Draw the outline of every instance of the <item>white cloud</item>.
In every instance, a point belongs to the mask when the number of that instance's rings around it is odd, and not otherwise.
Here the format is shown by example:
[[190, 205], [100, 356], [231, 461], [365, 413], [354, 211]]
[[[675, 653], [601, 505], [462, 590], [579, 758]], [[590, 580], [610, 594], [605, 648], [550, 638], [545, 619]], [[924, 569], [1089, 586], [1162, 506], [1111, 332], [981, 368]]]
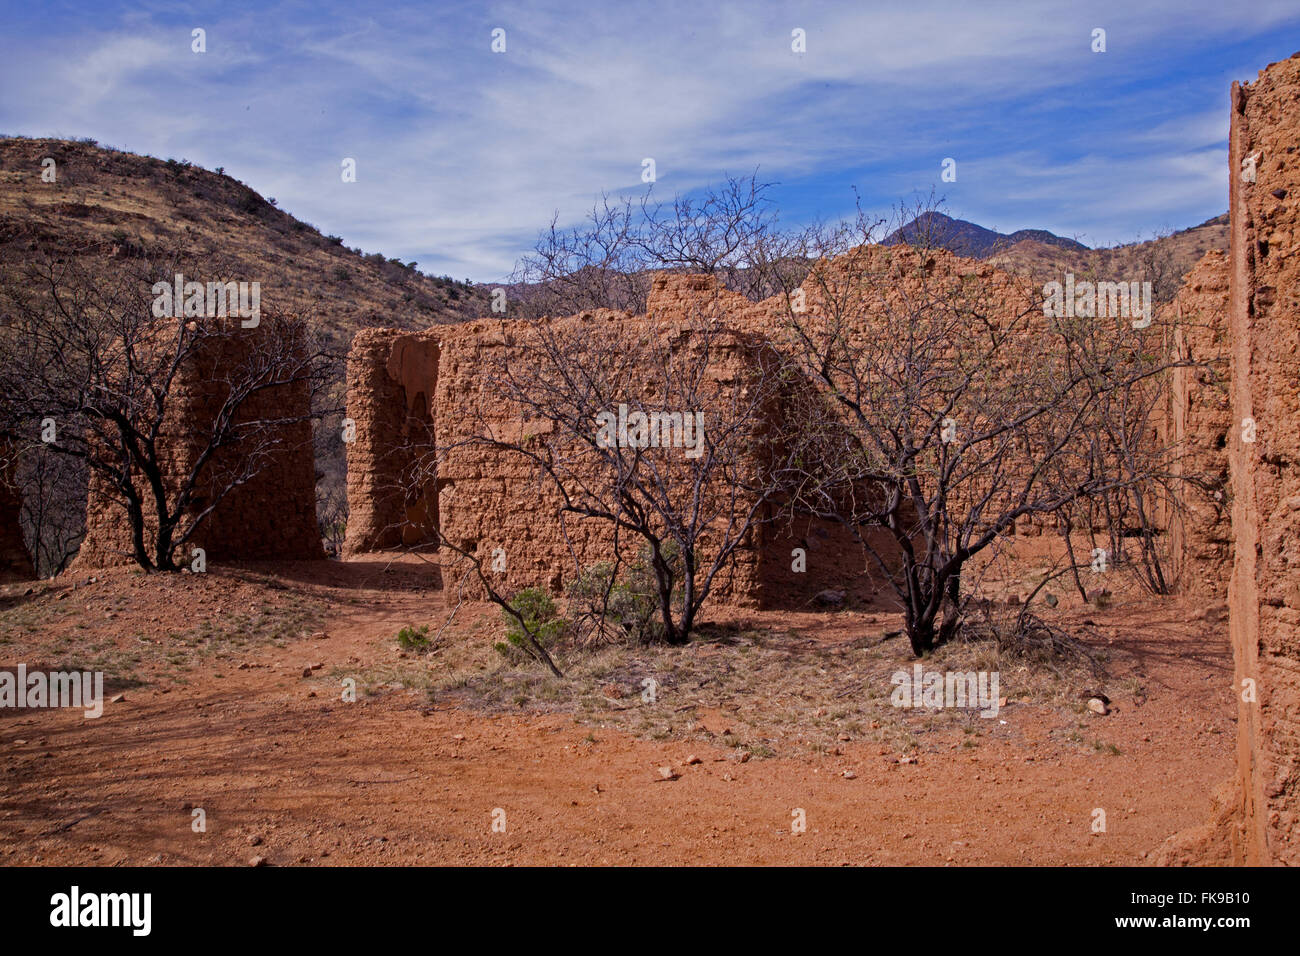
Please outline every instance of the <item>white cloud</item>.
[[[910, 4], [906, 7], [664, 4], [647, 7], [510, 4], [448, 12], [413, 6], [337, 10], [306, 18], [295, 5], [234, 17], [207, 17], [209, 54], [189, 53], [189, 27], [158, 18], [98, 19], [96, 31], [32, 42], [2, 40], [0, 129], [27, 134], [87, 135], [141, 152], [221, 166], [347, 244], [419, 261], [422, 269], [489, 280], [500, 278], [557, 208], [563, 221], [577, 219], [599, 192], [640, 188], [640, 160], [655, 157], [662, 191], [687, 190], [760, 165], [766, 177], [823, 179], [838, 205], [848, 196], [849, 170], [866, 170], [881, 195], [901, 193], [937, 177], [939, 159], [962, 145], [959, 213], [998, 216], [1000, 227], [1045, 226], [1108, 238], [1145, 216], [1162, 217], [1209, 202], [1222, 184], [1222, 157], [1210, 148], [1226, 130], [1226, 101], [1171, 103], [1165, 120], [1133, 129], [1115, 115], [1116, 149], [1075, 147], [1063, 158], [1004, 147], [1000, 135], [1067, 107], [1083, 83], [1149, 70], [1144, 51], [1252, 36], [1296, 17], [1292, 3], [1111, 3], [1080, 13], [1067, 2], [1026, 15], [1023, 4]], [[1108, 29], [1106, 60], [1087, 50], [1093, 25]], [[339, 160], [358, 159], [358, 183], [339, 183]], [[507, 29], [508, 53], [488, 50], [493, 26]], [[790, 53], [790, 30], [807, 30], [808, 54]], [[1025, 223], [1005, 222], [1022, 209]]]

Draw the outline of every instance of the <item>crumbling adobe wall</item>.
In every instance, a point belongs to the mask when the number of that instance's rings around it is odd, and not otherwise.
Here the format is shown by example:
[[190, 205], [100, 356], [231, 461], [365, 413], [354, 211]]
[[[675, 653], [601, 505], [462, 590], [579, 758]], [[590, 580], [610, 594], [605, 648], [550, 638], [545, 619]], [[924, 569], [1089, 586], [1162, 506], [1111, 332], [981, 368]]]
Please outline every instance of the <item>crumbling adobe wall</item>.
[[[756, 558], [756, 567], [744, 567], [744, 588], [753, 588], [752, 597], [763, 609], [800, 609], [816, 605], [827, 598], [860, 606], [880, 605], [892, 607], [897, 599], [869, 557], [841, 524], [800, 514], [778, 521], [765, 521], [757, 530], [752, 547], [737, 557], [743, 563]], [[665, 323], [684, 323], [700, 319], [717, 321], [770, 342], [779, 342], [789, 348], [789, 306], [784, 296], [778, 294], [758, 303], [724, 287], [717, 276], [660, 272], [653, 277], [647, 303], [649, 320]], [[888, 555], [897, 549], [885, 531], [866, 533], [880, 554]], [[811, 296], [811, 282], [804, 283], [806, 299]]]
[[[1229, 831], [1235, 861], [1248, 864], [1300, 864], [1300, 616], [1300, 162], [1300, 56], [1263, 69], [1254, 84], [1233, 86], [1230, 145], [1230, 328], [1233, 424], [1229, 445], [1233, 498], [1234, 564], [1229, 593], [1230, 633], [1234, 650], [1236, 687], [1240, 701], [1237, 780], [1238, 824]], [[1254, 682], [1255, 694], [1240, 693], [1247, 680]], [[1249, 434], [1248, 418], [1255, 424], [1254, 442], [1245, 441]]]
[[[536, 585], [559, 594], [579, 570], [615, 556], [614, 524], [607, 520], [562, 513], [562, 498], [529, 457], [476, 441], [484, 435], [506, 443], [553, 433], [554, 422], [529, 417], [526, 409], [504, 400], [495, 381], [508, 354], [528, 358], [529, 353], [517, 351], [524, 338], [537, 334], [533, 328], [483, 320], [443, 333], [438, 379], [439, 512], [442, 533], [454, 546], [476, 555], [490, 569], [498, 556], [505, 570], [492, 572], [494, 585], [505, 593]], [[654, 339], [687, 363], [694, 345], [680, 323], [603, 310], [541, 323], [548, 333], [591, 353], [594, 362], [640, 340]], [[742, 388], [758, 374], [752, 339], [721, 329], [711, 345], [707, 376], [719, 393]], [[755, 605], [761, 591], [757, 542], [752, 536], [736, 553], [734, 562], [715, 579], [713, 593], [717, 601]], [[604, 488], [609, 476], [596, 464], [592, 452], [577, 443], [550, 448], [580, 480], [589, 466], [593, 488]], [[624, 401], [656, 403], [651, 378], [629, 361], [625, 378], [617, 379], [625, 389]], [[618, 542], [625, 562], [635, 561], [642, 542], [624, 530]], [[454, 556], [444, 555], [448, 589], [461, 586]], [[706, 532], [699, 545], [705, 559], [716, 544]], [[466, 581], [466, 595], [481, 596], [477, 580]], [[666, 449], [665, 456], [684, 456], [684, 449]], [[714, 409], [704, 408], [706, 430]]]
[[1191, 598], [1224, 603], [1232, 567], [1232, 534], [1228, 480], [1228, 443], [1232, 417], [1229, 389], [1227, 328], [1229, 264], [1225, 253], [1215, 250], [1206, 254], [1188, 274], [1174, 300], [1163, 309], [1164, 324], [1170, 332], [1174, 358], [1194, 364], [1174, 369], [1170, 386], [1168, 417], [1169, 438], [1174, 447], [1173, 472], [1189, 481], [1182, 485], [1180, 513], [1168, 517], [1177, 590]]
[[[526, 434], [547, 434], [553, 426], [504, 401], [495, 380], [506, 352], [519, 346], [532, 327], [492, 319], [413, 334], [387, 329], [366, 329], [355, 337], [349, 357], [348, 417], [356, 422], [356, 441], [348, 447], [349, 503], [348, 551], [355, 554], [413, 543], [393, 531], [410, 525], [403, 489], [413, 487], [410, 468], [413, 458], [428, 459], [424, 438], [403, 425], [413, 392], [432, 383], [435, 399], [428, 440], [437, 432], [436, 477], [425, 470], [415, 483], [436, 486], [436, 505], [427, 511], [450, 543], [476, 555], [492, 573], [494, 584], [506, 593], [538, 585], [558, 594], [580, 569], [611, 558], [616, 550], [611, 522], [563, 513], [560, 495], [525, 456], [481, 443], [484, 435], [513, 443]], [[597, 310], [538, 324], [594, 358], [653, 340], [688, 362], [699, 356], [690, 334], [712, 320], [718, 333], [709, 346], [707, 385], [717, 397], [742, 394], [760, 377], [760, 355], [769, 347], [763, 335], [737, 331], [721, 319], [766, 311], [771, 326], [771, 310], [726, 290], [709, 276], [660, 274], [653, 281], [648, 316]], [[831, 545], [837, 530], [806, 520], [796, 528], [761, 527], [749, 535], [714, 582], [712, 594], [719, 602], [780, 607], [827, 589], [863, 590], [860, 568], [849, 568]], [[629, 402], [680, 410], [654, 396], [653, 373], [630, 362], [625, 375], [612, 377]], [[450, 549], [443, 555], [449, 590], [462, 588], [456, 558]], [[642, 543], [623, 532], [620, 542], [624, 561], [635, 561]], [[811, 556], [805, 573], [793, 573], [791, 550], [802, 545]], [[757, 431], [770, 426], [776, 407], [765, 410], [751, 426]], [[472, 574], [464, 584], [466, 596], [482, 596]], [[700, 539], [706, 556], [715, 545], [709, 530]], [[704, 408], [706, 423], [719, 408]], [[581, 449], [568, 449], [565, 456], [581, 455]]]
[[32, 560], [25, 545], [20, 523], [21, 498], [14, 479], [17, 465], [15, 449], [12, 443], [0, 439], [0, 583], [32, 579], [35, 575]]
[[[424, 529], [411, 515], [441, 523], [444, 534], [488, 562], [498, 547], [505, 553], [505, 590], [536, 583], [558, 591], [578, 565], [609, 556], [613, 546], [606, 521], [559, 518], [559, 503], [525, 457], [465, 442], [488, 432], [511, 442], [528, 429], [545, 430], [546, 423], [528, 422], [494, 394], [490, 375], [513, 336], [525, 334], [526, 326], [496, 320], [414, 333], [375, 329], [357, 334], [349, 360], [349, 416], [357, 422], [357, 440], [349, 449], [349, 552], [354, 553], [419, 542]], [[903, 316], [940, 296], [956, 301], [952, 321], [969, 311], [1005, 328], [1014, 324], [1026, 347], [1005, 349], [1009, 378], [1034, 373], [1043, 350], [1041, 293], [1033, 282], [950, 252], [902, 247], [862, 247], [824, 265], [823, 281], [810, 275], [799, 290], [801, 308], [812, 316], [833, 311], [829, 300], [847, 293], [869, 273], [866, 298], [843, 314], [848, 343], [879, 342], [883, 302]], [[860, 549], [846, 541], [843, 529], [802, 516], [792, 526], [764, 525], [738, 554], [732, 580], [719, 587], [719, 595], [772, 607], [810, 601], [821, 590], [839, 586], [864, 603], [879, 595], [883, 582], [861, 573]], [[651, 280], [646, 317], [599, 310], [542, 323], [590, 346], [620, 322], [663, 335], [703, 320], [788, 352], [794, 348], [790, 304], [783, 295], [756, 303], [723, 287], [715, 276], [660, 273]], [[1226, 271], [1221, 258], [1210, 257], [1194, 272], [1174, 309], [1163, 314], [1150, 339], [1177, 334], [1183, 354], [1222, 355], [1222, 310], [1209, 307], [1226, 298]], [[1176, 385], [1177, 427], [1194, 448], [1187, 462], [1201, 473], [1223, 477], [1224, 454], [1204, 441], [1225, 413], [1223, 402], [1203, 378], [1185, 377]], [[1209, 591], [1222, 584], [1228, 549], [1223, 511], [1193, 506], [1175, 541], [1194, 586]], [[436, 504], [412, 510], [412, 496], [402, 489], [434, 483], [428, 473], [411, 482], [412, 461], [428, 459], [428, 439], [411, 428], [411, 396], [434, 384], [434, 418], [439, 434]], [[1048, 530], [1051, 519], [1026, 515], [1012, 531], [1032, 535]], [[796, 547], [806, 552], [806, 571], [794, 570]], [[720, 368], [719, 377], [735, 376], [737, 369]]]
[[439, 359], [439, 340], [435, 330], [413, 333], [390, 329], [361, 329], [354, 337], [347, 361], [347, 413], [355, 427], [355, 439], [347, 444], [347, 473], [349, 512], [344, 552], [350, 554], [436, 541], [437, 496], [432, 465], [435, 438], [434, 411]]
[[[239, 482], [216, 506], [177, 555], [178, 564], [189, 564], [193, 548], [202, 548], [207, 562], [280, 559], [293, 560], [324, 559], [316, 511], [315, 470], [310, 413], [310, 385], [304, 377], [292, 382], [254, 391], [239, 407], [236, 422], [291, 419], [252, 441], [220, 448], [205, 466], [188, 513], [194, 516], [210, 506], [221, 490]], [[260, 326], [244, 330], [235, 319], [219, 327], [224, 320], [210, 320], [217, 334], [209, 335], [178, 372], [169, 395], [157, 450], [170, 498], [201, 455], [216, 417], [230, 393], [232, 373], [258, 367], [261, 359], [283, 346], [271, 344], [273, 336], [296, 336], [300, 327], [263, 317]], [[92, 473], [88, 492], [86, 536], [76, 560], [76, 567], [101, 567], [131, 562], [132, 546], [124, 504], [110, 493], [100, 475]], [[142, 476], [137, 476], [136, 486], [145, 496], [146, 547], [156, 527], [153, 505]]]
[[[970, 322], [987, 321], [991, 327], [1006, 330], [1011, 341], [993, 357], [1003, 366], [1007, 383], [1025, 376], [1041, 375], [1045, 363], [1054, 359], [1045, 334], [1041, 287], [1027, 277], [1014, 275], [983, 261], [965, 258], [940, 248], [871, 245], [857, 247], [833, 259], [819, 261], [789, 301], [781, 294], [748, 309], [740, 308], [737, 325], [766, 333], [778, 348], [793, 356], [803, 350], [794, 333], [795, 321], [826, 342], [831, 334], [841, 338], [844, 346], [870, 356], [899, 336], [912, 317], [925, 315], [926, 335], [955, 342]], [[1010, 508], [1011, 492], [1033, 467], [1030, 453], [1001, 455], [985, 475], [975, 474], [959, 482], [958, 494], [974, 501], [982, 496], [981, 482], [1005, 488], [984, 511], [995, 514]], [[969, 434], [983, 407], [974, 384], [952, 414], [959, 434]], [[1006, 530], [1005, 535], [1037, 536], [1056, 526], [1054, 517], [1027, 513]], [[870, 388], [872, 358], [868, 357], [857, 368], [861, 383], [845, 372], [841, 359], [836, 386], [851, 394], [861, 385]], [[1102, 531], [1100, 509], [1094, 514], [1095, 530]], [[946, 335], [936, 334], [946, 324]]]

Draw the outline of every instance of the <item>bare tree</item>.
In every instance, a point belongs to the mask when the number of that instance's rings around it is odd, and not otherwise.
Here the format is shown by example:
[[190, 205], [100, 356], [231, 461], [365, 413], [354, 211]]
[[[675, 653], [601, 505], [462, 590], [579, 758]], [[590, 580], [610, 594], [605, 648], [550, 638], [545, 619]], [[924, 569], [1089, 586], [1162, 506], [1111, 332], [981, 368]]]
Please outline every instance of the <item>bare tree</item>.
[[[835, 230], [820, 241], [824, 252], [798, 297], [790, 296], [787, 320], [794, 368], [821, 387], [800, 405], [808, 465], [791, 503], [849, 528], [903, 605], [906, 632], [918, 656], [955, 636], [963, 615], [962, 573], [968, 562], [1010, 532], [1021, 519], [1054, 515], [1074, 503], [1131, 487], [1148, 477], [1145, 466], [1127, 470], [1098, 467], [1091, 427], [1126, 390], [1159, 374], [1169, 363], [1144, 351], [1141, 339], [1128, 323], [1094, 319], [1063, 322], [1045, 320], [1042, 299], [1030, 284], [947, 266], [946, 254], [925, 248], [869, 246], [873, 225], [860, 218], [855, 228]], [[1105, 335], [1105, 349], [1088, 347]], [[884, 540], [869, 531], [886, 529]]]
[[86, 513], [87, 471], [83, 460], [61, 454], [39, 442], [29, 442], [18, 457], [21, 466], [16, 477], [22, 505], [21, 518], [23, 530], [38, 576], [47, 577], [62, 572], [77, 552], [85, 533]]
[[[29, 440], [47, 421], [57, 430], [57, 439], [47, 444], [48, 449], [81, 461], [97, 484], [123, 506], [129, 526], [132, 558], [147, 570], [178, 570], [175, 556], [229, 494], [249, 482], [285, 449], [292, 426], [311, 418], [275, 398], [284, 389], [304, 388], [309, 396], [323, 386], [328, 376], [327, 354], [301, 321], [263, 308], [257, 328], [243, 328], [241, 318], [155, 318], [153, 284], [183, 273], [192, 281], [229, 278], [177, 255], [156, 263], [134, 261], [110, 275], [92, 274], [81, 257], [38, 254], [22, 269], [0, 280], [0, 398], [7, 430]], [[187, 375], [201, 379], [207, 403], [201, 410], [187, 409], [176, 392]], [[178, 458], [173, 452], [183, 443], [191, 453]]]
[[644, 313], [653, 270], [715, 275], [730, 289], [757, 301], [798, 283], [809, 269], [800, 232], [782, 230], [770, 195], [773, 184], [760, 181], [756, 172], [746, 177], [728, 177], [719, 185], [706, 188], [696, 196], [676, 195], [670, 202], [657, 201], [651, 188], [641, 199], [600, 197], [581, 224], [561, 229], [556, 215], [531, 252], [520, 260], [512, 277], [512, 297], [525, 317], [573, 314], [587, 309], [604, 308]]
[[[684, 322], [647, 328], [643, 320], [610, 319], [579, 327], [570, 322], [511, 325], [508, 344], [486, 372], [486, 393], [511, 410], [483, 409], [481, 420], [462, 423], [462, 437], [440, 441], [440, 456], [475, 447], [525, 459], [565, 528], [576, 574], [581, 573], [584, 557], [567, 536], [572, 521], [603, 523], [616, 560], [625, 561], [631, 547], [645, 552], [656, 579], [663, 640], [674, 644], [688, 641], [701, 609], [740, 549], [766, 520], [784, 468], [772, 458], [779, 447], [765, 428], [782, 396], [778, 356], [762, 339], [732, 331], [701, 314]], [[514, 438], [501, 426], [503, 414], [520, 422]]]

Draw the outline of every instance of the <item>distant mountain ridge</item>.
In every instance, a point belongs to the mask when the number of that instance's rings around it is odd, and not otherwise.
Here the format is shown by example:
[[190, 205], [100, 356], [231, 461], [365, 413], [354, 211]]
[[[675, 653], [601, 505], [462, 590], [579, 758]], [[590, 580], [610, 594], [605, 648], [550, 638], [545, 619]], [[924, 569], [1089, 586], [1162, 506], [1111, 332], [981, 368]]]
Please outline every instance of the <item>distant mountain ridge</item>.
[[940, 247], [961, 256], [980, 259], [1007, 249], [1021, 241], [1033, 241], [1074, 251], [1086, 251], [1089, 247], [1075, 240], [1062, 237], [1041, 229], [1022, 229], [1010, 234], [1004, 234], [965, 220], [953, 218], [941, 213], [929, 211], [896, 230], [883, 240], [882, 245], [913, 244], [921, 243]]
[[1115, 246], [1092, 248], [1074, 240], [1066, 239], [1044, 230], [1026, 229], [1007, 235], [932, 211], [921, 215], [886, 238], [882, 244], [893, 245], [902, 243], [934, 245], [969, 258], [983, 259], [1003, 270], [1033, 277], [1039, 282], [1062, 281], [1067, 273], [1096, 278], [1151, 281], [1156, 302], [1171, 301], [1186, 274], [1208, 251], [1228, 249], [1228, 218], [1226, 213], [1185, 229], [1154, 234], [1148, 239]]

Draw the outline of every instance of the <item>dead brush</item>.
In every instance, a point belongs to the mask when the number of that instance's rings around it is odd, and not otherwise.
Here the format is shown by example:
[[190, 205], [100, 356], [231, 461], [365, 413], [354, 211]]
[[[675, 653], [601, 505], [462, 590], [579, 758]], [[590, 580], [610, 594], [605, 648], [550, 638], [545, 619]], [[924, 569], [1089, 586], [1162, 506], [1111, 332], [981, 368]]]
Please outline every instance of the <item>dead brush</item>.
[[995, 648], [999, 658], [1049, 670], [1062, 680], [1072, 681], [1085, 675], [1094, 680], [1106, 677], [1103, 655], [1066, 631], [1033, 613], [1027, 606], [1016, 607], [990, 602], [972, 602], [968, 610], [968, 616], [959, 633], [962, 643], [986, 643]]

